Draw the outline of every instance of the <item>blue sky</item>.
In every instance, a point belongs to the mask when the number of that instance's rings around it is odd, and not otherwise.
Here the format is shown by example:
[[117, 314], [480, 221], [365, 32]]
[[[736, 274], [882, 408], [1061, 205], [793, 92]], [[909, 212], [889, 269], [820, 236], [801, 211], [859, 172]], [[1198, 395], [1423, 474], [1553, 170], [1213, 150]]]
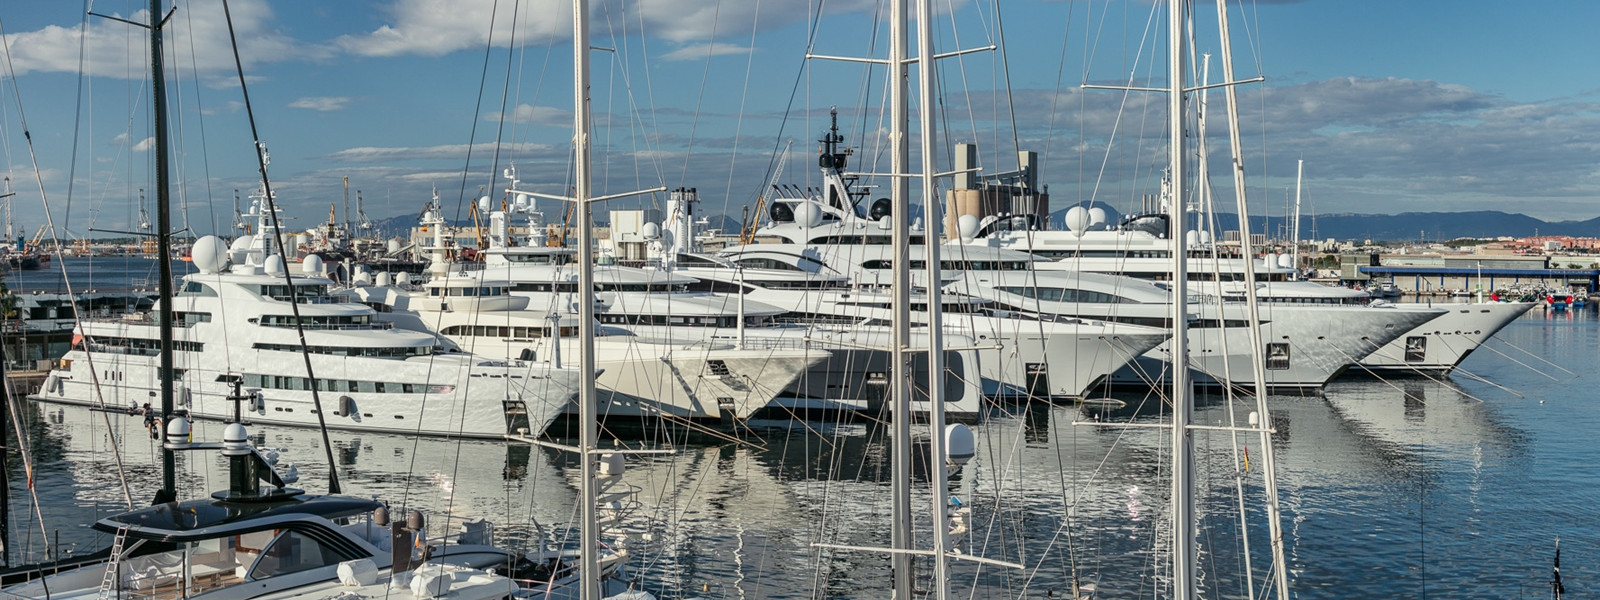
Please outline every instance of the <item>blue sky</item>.
[[[1305, 209], [1322, 213], [1501, 210], [1554, 220], [1591, 218], [1600, 212], [1600, 87], [1594, 73], [1600, 4], [1586, 1], [1259, 0], [1230, 8], [1237, 78], [1265, 76], [1265, 83], [1242, 86], [1240, 119], [1252, 212], [1282, 215], [1297, 159], [1306, 160]], [[375, 218], [418, 213], [435, 188], [449, 209], [503, 183], [495, 174], [514, 161], [525, 187], [558, 194], [570, 185], [570, 3], [548, 0], [230, 1], [257, 126], [270, 151], [272, 184], [297, 230], [322, 222], [331, 203], [343, 208], [343, 177]], [[883, 72], [856, 64], [803, 60], [810, 39], [819, 55], [884, 56], [887, 8], [869, 0], [833, 0], [819, 10], [813, 3], [777, 0], [594, 0], [593, 26], [594, 89], [599, 194], [654, 186], [697, 187], [706, 213], [734, 215], [753, 203], [783, 146], [793, 140], [781, 181], [815, 184], [815, 142], [833, 105], [862, 170], [886, 171]], [[1164, 149], [1164, 100], [1158, 95], [1081, 90], [1083, 82], [1164, 84], [1164, 20], [1148, 0], [1003, 2], [997, 19], [993, 1], [939, 1], [938, 51], [1003, 43], [1004, 49], [939, 61], [941, 143], [978, 142], [986, 170], [1012, 170], [1016, 148], [1042, 152], [1054, 207], [1090, 198], [1124, 208], [1157, 189]], [[137, 219], [139, 189], [152, 187], [144, 33], [112, 20], [84, 16], [82, 3], [9, 2], [0, 14], [8, 50], [0, 133], [19, 226], [32, 230], [43, 221], [44, 203], [21, 128], [25, 116], [51, 213], [71, 232], [130, 228]], [[227, 227], [235, 194], [256, 188], [254, 153], [219, 0], [184, 2], [171, 19], [168, 61], [177, 161], [174, 200], [192, 228], [203, 233]], [[1213, 92], [1209, 135], [1219, 192], [1231, 199], [1222, 165], [1228, 152], [1220, 92]], [[92, 11], [144, 22], [148, 1], [98, 0]], [[1199, 48], [1217, 55], [1214, 3], [1199, 4]], [[665, 201], [647, 197], [618, 207]]]

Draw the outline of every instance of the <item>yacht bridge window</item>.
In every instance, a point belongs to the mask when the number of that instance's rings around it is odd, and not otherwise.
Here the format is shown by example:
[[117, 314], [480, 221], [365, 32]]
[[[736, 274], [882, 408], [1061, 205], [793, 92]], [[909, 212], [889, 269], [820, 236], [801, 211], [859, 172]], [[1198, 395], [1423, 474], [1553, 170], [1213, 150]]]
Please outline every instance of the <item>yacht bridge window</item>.
[[[309, 345], [305, 347], [305, 351], [315, 354], [322, 354], [338, 356], [354, 356], [384, 358], [405, 358], [415, 356], [427, 356], [433, 353], [433, 346], [368, 347], [342, 347]], [[302, 346], [298, 344], [284, 344], [257, 342], [251, 348], [258, 350], [294, 352], [301, 352]]]

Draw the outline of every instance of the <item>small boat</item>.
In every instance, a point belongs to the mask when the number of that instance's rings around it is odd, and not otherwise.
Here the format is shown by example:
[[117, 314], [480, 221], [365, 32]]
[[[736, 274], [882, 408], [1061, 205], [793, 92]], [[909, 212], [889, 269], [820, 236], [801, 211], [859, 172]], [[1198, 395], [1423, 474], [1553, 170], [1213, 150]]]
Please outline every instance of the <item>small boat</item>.
[[402, 522], [389, 522], [387, 507], [375, 500], [348, 496], [309, 494], [289, 486], [297, 479], [293, 466], [281, 473], [275, 459], [252, 447], [245, 426], [234, 422], [225, 429], [223, 442], [189, 442], [189, 422], [178, 416], [168, 426], [167, 450], [220, 450], [230, 464], [230, 487], [207, 498], [155, 504], [103, 518], [90, 526], [114, 537], [110, 549], [88, 555], [93, 558], [65, 564], [23, 567], [4, 574], [8, 580], [28, 579], [0, 590], [10, 598], [102, 598], [126, 596], [252, 598], [288, 593], [303, 595], [319, 589], [329, 596], [344, 592], [368, 596], [385, 595], [391, 587], [409, 587], [418, 598], [444, 596], [470, 600], [506, 598], [519, 588], [516, 580], [487, 570], [492, 568], [514, 577], [549, 572], [548, 565], [486, 544], [488, 528], [471, 524], [458, 540], [428, 539], [424, 533], [425, 519], [415, 511]]

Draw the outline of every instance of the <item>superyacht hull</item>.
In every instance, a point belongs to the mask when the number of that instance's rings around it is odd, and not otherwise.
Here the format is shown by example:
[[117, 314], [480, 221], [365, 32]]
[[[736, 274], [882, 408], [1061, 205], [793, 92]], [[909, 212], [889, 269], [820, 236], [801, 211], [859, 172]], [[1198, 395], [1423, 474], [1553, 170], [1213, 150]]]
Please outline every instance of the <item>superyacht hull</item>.
[[[821, 356], [799, 372], [777, 391], [766, 412], [768, 416], [808, 416], [812, 412], [850, 411], [874, 415], [881, 414], [888, 396], [887, 381], [889, 354], [886, 349], [892, 334], [888, 328], [867, 326], [847, 328], [789, 326], [750, 328], [741, 333], [737, 329], [717, 328], [673, 328], [637, 326], [628, 329], [644, 338], [668, 336], [681, 343], [688, 336], [697, 336], [708, 344], [728, 345], [739, 344], [749, 351], [791, 354], [801, 349]], [[971, 350], [947, 350], [945, 354], [946, 380], [945, 411], [950, 414], [975, 415], [982, 411], [982, 396], [975, 382], [979, 381], [978, 359]], [[912, 389], [914, 411], [927, 411], [926, 389]], [[915, 381], [926, 381], [926, 359], [919, 353], [913, 357], [913, 372], [922, 374]], [[950, 342], [957, 347], [972, 343], [967, 339], [955, 336]], [[914, 332], [912, 346], [927, 346]]]
[[[498, 438], [524, 430], [538, 435], [570, 404], [578, 383], [575, 370], [554, 370], [532, 363], [487, 364], [468, 356], [444, 356], [389, 360], [312, 355], [325, 424], [334, 429], [417, 435]], [[234, 362], [194, 356], [180, 362], [176, 407], [199, 419], [232, 420], [235, 410], [231, 378], [242, 379], [245, 391], [258, 391], [260, 400], [244, 403], [245, 418], [256, 423], [305, 427], [320, 425], [301, 356], [282, 352], [259, 352], [253, 359]], [[38, 394], [30, 397], [36, 401], [135, 411], [159, 403], [159, 356], [72, 350], [52, 370]]]
[[1499, 331], [1530, 310], [1536, 304], [1531, 302], [1489, 302], [1430, 305], [1450, 311], [1438, 318], [1406, 332], [1361, 361], [1362, 369], [1386, 372], [1447, 373], [1455, 369], [1465, 358]]
[[[1443, 314], [1440, 310], [1401, 310], [1375, 307], [1276, 304], [1261, 306], [1265, 385], [1269, 392], [1300, 393], [1316, 391], [1385, 344]], [[1196, 384], [1218, 386], [1226, 382], [1245, 389], [1257, 384], [1252, 363], [1250, 331], [1243, 327], [1198, 327], [1189, 329], [1191, 344], [1189, 366], [1197, 372]], [[1145, 354], [1135, 366], [1118, 373], [1115, 383], [1157, 385], [1166, 381], [1170, 360], [1169, 343]], [[1244, 305], [1228, 304], [1220, 312], [1229, 322], [1245, 319]], [[1217, 309], [1214, 304], [1202, 310], [1202, 319], [1212, 318]]]

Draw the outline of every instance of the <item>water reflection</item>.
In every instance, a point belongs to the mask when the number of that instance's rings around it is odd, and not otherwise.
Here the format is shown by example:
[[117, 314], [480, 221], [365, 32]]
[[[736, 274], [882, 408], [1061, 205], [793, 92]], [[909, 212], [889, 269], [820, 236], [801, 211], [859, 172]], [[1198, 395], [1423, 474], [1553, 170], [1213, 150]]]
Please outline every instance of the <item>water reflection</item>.
[[[1479, 351], [1452, 380], [1341, 378], [1320, 395], [1269, 398], [1292, 584], [1298, 598], [1513, 595], [1547, 580], [1549, 544], [1560, 534], [1571, 581], [1594, 580], [1600, 537], [1586, 526], [1600, 497], [1592, 442], [1600, 417], [1572, 378], [1548, 377], [1495, 353]], [[624, 482], [639, 489], [644, 510], [626, 526], [639, 538], [632, 571], [665, 597], [762, 598], [887, 598], [890, 561], [881, 554], [819, 548], [816, 544], [884, 546], [890, 538], [889, 443], [882, 430], [869, 424], [825, 424], [753, 431], [746, 441], [678, 439], [676, 455], [629, 456]], [[952, 479], [953, 493], [971, 512], [969, 529], [954, 540], [963, 553], [1022, 563], [1022, 571], [957, 562], [954, 588], [972, 597], [1067, 597], [1074, 578], [1096, 588], [1095, 598], [1155, 598], [1167, 592], [1169, 430], [1158, 428], [1169, 408], [1159, 393], [1115, 394], [1118, 405], [1030, 407], [977, 424], [978, 456]], [[379, 495], [394, 504], [495, 521], [510, 534], [561, 536], [575, 515], [576, 462], [557, 451], [503, 443], [465, 442], [332, 432], [332, 442], [347, 493]], [[46, 531], [60, 529], [64, 546], [94, 541], [79, 525], [126, 505], [110, 448], [120, 447], [134, 502], [147, 502], [156, 486], [155, 450], [138, 417], [50, 406], [25, 415]], [[1242, 598], [1262, 591], [1267, 560], [1257, 437], [1216, 430], [1195, 431], [1203, 593], [1212, 598]], [[1600, 330], [1586, 315], [1569, 322], [1531, 314], [1503, 332], [1494, 349], [1514, 357], [1524, 348], [1555, 365], [1523, 356], [1522, 362], [1560, 377], [1560, 369], [1591, 370]], [[299, 464], [304, 488], [325, 489], [321, 437], [311, 430], [255, 428], [258, 441]], [[1244, 421], [1254, 404], [1207, 393], [1199, 397], [1194, 420], [1208, 426]], [[180, 464], [185, 494], [208, 490], [222, 465], [210, 458]], [[13, 532], [34, 534], [14, 547], [40, 549], [38, 520], [20, 506], [13, 511]], [[914, 501], [919, 545], [926, 546], [933, 498], [920, 486]], [[200, 423], [195, 437], [220, 435], [220, 424]], [[1238, 490], [1242, 486], [1248, 531], [1240, 529]], [[918, 436], [918, 463], [927, 460], [926, 436]], [[1253, 582], [1241, 575], [1247, 557], [1254, 570]]]

